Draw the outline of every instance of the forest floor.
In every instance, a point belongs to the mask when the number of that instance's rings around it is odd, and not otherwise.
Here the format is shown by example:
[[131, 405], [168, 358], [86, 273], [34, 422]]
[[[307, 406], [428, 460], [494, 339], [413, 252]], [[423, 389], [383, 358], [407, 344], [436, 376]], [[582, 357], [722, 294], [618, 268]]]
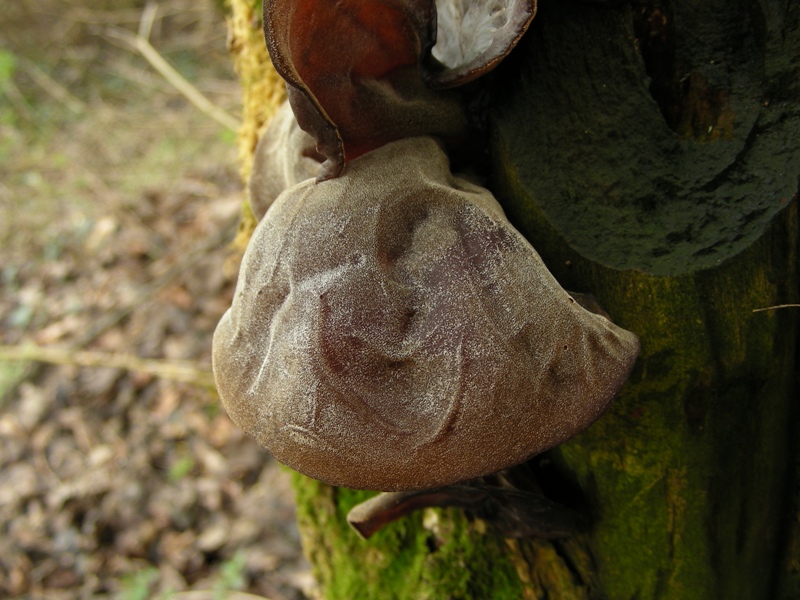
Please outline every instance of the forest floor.
[[[288, 474], [230, 422], [209, 383], [211, 335], [232, 296], [237, 266], [228, 249], [236, 227], [244, 190], [238, 174], [235, 134], [195, 108], [119, 36], [136, 33], [145, 2], [130, 0], [19, 0], [6, 6], [0, 29], [0, 345], [0, 501], [0, 598], [71, 598], [167, 599], [185, 590], [211, 590], [208, 598], [224, 598], [234, 589], [278, 600], [296, 600], [315, 595], [310, 570], [301, 553]], [[239, 86], [227, 52], [224, 15], [213, 0], [161, 0], [148, 38], [161, 54], [214, 103], [238, 118]], [[42, 354], [39, 348], [58, 349], [48, 360], [64, 360], [63, 366], [18, 358]], [[190, 383], [173, 380], [188, 368]], [[142, 366], [129, 357], [152, 360]]]

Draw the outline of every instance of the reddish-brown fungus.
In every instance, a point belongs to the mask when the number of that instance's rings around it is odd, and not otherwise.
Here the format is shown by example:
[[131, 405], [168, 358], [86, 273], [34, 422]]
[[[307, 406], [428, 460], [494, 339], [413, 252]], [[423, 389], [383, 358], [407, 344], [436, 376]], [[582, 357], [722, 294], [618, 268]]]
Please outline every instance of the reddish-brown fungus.
[[341, 0], [335, 3], [324, 0], [267, 0], [264, 5], [264, 23], [267, 45], [275, 67], [289, 86], [289, 99], [300, 126], [315, 137], [318, 149], [326, 158], [319, 176], [320, 181], [338, 176], [345, 163], [389, 141], [419, 134], [454, 135], [466, 129], [466, 118], [455, 95], [434, 92], [425, 86], [418, 71], [421, 57], [429, 53], [435, 39], [435, 7], [432, 0]]

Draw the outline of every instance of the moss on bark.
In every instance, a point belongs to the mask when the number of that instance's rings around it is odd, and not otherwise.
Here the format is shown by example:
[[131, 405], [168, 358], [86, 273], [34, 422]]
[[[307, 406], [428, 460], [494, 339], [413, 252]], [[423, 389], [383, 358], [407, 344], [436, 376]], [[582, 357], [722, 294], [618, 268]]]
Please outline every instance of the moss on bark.
[[[240, 79], [242, 90], [242, 124], [238, 137], [241, 176], [244, 182], [249, 179], [256, 145], [260, 135], [272, 116], [283, 101], [286, 95], [284, 83], [272, 66], [264, 40], [261, 0], [228, 0], [230, 10], [227, 18], [228, 28], [228, 47], [233, 57], [236, 71]], [[256, 221], [248, 200], [244, 203], [238, 234], [233, 244], [237, 259], [240, 259], [256, 225]]]
[[[652, 16], [656, 4], [592, 9], [571, 2], [543, 4], [538, 27], [499, 77], [504, 93], [495, 104], [493, 136], [495, 190], [511, 218], [539, 250], [551, 270], [568, 289], [594, 293], [616, 321], [641, 335], [643, 350], [636, 371], [609, 414], [573, 442], [552, 453], [561, 468], [573, 474], [589, 498], [595, 520], [590, 543], [601, 591], [609, 598], [758, 598], [773, 595], [780, 557], [790, 471], [791, 434], [796, 431], [795, 378], [796, 312], [751, 312], [756, 308], [791, 301], [797, 294], [797, 192], [800, 170], [798, 85], [785, 75], [797, 67], [798, 11], [757, 11], [743, 2], [729, 2], [718, 30], [687, 3], [659, 3], [660, 18], [673, 20], [660, 42], [674, 47], [642, 49], [640, 10]], [[696, 107], [694, 92], [654, 97], [652, 81], [669, 79], [663, 65], [647, 65], [659, 53], [696, 60], [672, 66], [684, 77], [697, 71], [725, 91], [725, 105]], [[717, 74], [712, 64], [727, 57], [729, 69], [745, 61], [746, 73]], [[728, 39], [723, 51], [705, 41]], [[726, 131], [716, 137], [709, 134], [724, 120]], [[765, 95], [785, 98], [782, 103], [764, 102]], [[669, 119], [669, 115], [691, 112], [691, 117]], [[686, 122], [712, 124], [687, 129]]]
[[351, 507], [375, 494], [332, 487], [296, 474], [295, 479], [299, 521], [306, 550], [328, 599], [418, 599], [481, 598], [516, 599], [525, 597], [509, 545], [502, 539], [488, 535], [485, 524], [478, 520], [468, 520], [461, 512], [454, 510], [426, 510], [386, 528], [367, 541], [360, 539], [346, 523], [346, 516]]

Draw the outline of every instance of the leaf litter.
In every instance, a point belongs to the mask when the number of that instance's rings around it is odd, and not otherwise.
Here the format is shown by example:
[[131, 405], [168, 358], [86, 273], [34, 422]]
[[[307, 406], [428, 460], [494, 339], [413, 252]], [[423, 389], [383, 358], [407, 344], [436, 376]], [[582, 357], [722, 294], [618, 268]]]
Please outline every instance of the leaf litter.
[[[102, 25], [135, 28], [142, 2], [20, 1], [0, 28], [0, 44], [16, 68], [0, 88], [15, 98], [11, 112], [0, 111], [0, 341], [5, 346], [35, 345], [168, 361], [188, 361], [208, 371], [213, 328], [229, 304], [236, 280], [228, 245], [234, 234], [243, 197], [234, 144], [218, 126], [152, 73], [143, 59], [102, 39]], [[30, 362], [0, 361], [0, 596], [11, 598], [165, 598], [189, 590], [214, 590], [217, 598], [234, 589], [278, 600], [314, 596], [310, 567], [302, 557], [288, 473], [229, 421], [212, 390], [118, 367], [49, 366]], [[238, 85], [225, 49], [224, 17], [213, 2], [162, 1], [150, 42], [192, 76], [193, 83], [228, 112], [238, 112]], [[61, 97], [44, 89], [42, 75], [59, 85]], [[35, 63], [36, 76], [25, 69]]]

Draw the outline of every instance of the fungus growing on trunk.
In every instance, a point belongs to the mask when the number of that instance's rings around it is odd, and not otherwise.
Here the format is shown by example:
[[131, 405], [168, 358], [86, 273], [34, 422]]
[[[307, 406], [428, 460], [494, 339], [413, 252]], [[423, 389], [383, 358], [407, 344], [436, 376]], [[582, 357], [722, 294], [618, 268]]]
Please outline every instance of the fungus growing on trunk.
[[[464, 495], [462, 483], [516, 465], [575, 436], [601, 415], [629, 375], [639, 350], [638, 338], [559, 286], [531, 245], [511, 226], [491, 192], [453, 173], [438, 137], [466, 131], [466, 120], [458, 96], [426, 87], [458, 85], [492, 68], [518, 40], [534, 15], [534, 1], [493, 2], [413, 0], [344, 0], [335, 4], [305, 0], [274, 0], [265, 3], [265, 29], [272, 60], [289, 85], [289, 100], [298, 122], [316, 141], [318, 156], [286, 112], [282, 114], [259, 145], [250, 189], [256, 212], [264, 213], [244, 256], [233, 304], [216, 329], [213, 346], [213, 366], [220, 397], [232, 419], [288, 466], [331, 485], [406, 493], [373, 502], [351, 515], [351, 522], [364, 535], [421, 502], [471, 505], [487, 496], [483, 486]], [[434, 50], [437, 6], [440, 12], [441, 53]], [[317, 180], [304, 179], [323, 161]], [[515, 495], [504, 494], [509, 503], [523, 504]], [[493, 9], [478, 19], [476, 10]]]

